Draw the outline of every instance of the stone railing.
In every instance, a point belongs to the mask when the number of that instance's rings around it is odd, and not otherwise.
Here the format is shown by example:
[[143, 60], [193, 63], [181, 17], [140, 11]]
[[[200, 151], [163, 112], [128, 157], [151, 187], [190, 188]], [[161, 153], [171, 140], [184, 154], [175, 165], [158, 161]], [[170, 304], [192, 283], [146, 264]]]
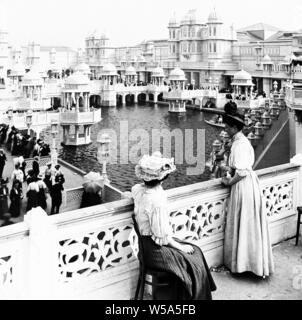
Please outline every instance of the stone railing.
[[60, 115], [60, 123], [63, 124], [92, 124], [100, 121], [101, 119], [101, 108], [97, 110], [85, 112], [77, 112], [71, 111], [61, 112]]
[[[103, 299], [128, 299], [133, 297], [137, 279], [138, 265], [134, 252], [136, 237], [132, 230], [133, 201], [129, 199], [123, 200], [43, 218], [43, 212], [31, 212], [25, 217], [25, 222], [0, 229], [0, 298], [36, 298]], [[171, 223], [177, 237], [194, 242], [201, 247], [210, 266], [223, 264], [223, 245], [226, 209], [230, 190], [222, 186], [219, 179], [168, 190]], [[266, 213], [268, 217], [272, 242], [274, 244], [291, 237], [295, 234], [297, 205], [301, 205], [302, 177], [301, 167], [297, 164], [287, 164], [258, 171], [263, 194]]]

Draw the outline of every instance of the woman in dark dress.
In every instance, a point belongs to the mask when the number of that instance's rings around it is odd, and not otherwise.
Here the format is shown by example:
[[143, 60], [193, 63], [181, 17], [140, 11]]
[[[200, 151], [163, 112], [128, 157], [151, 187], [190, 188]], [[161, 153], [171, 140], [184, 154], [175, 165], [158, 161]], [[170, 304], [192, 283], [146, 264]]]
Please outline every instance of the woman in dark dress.
[[47, 189], [46, 185], [42, 179], [43, 179], [43, 176], [41, 174], [38, 176], [38, 180], [37, 183], [39, 187], [38, 201], [38, 205], [43, 209], [46, 210], [47, 206], [46, 197], [46, 189]]
[[8, 179], [4, 180], [5, 179], [1, 179], [0, 182], [0, 218], [2, 218], [4, 214], [8, 212], [8, 199], [9, 191], [6, 185], [8, 181]]
[[211, 291], [217, 290], [214, 282], [201, 249], [197, 246], [191, 243], [185, 242], [175, 238], [170, 224], [168, 207], [166, 194], [161, 185], [162, 181], [166, 179], [170, 173], [175, 170], [174, 159], [170, 159], [162, 158], [161, 154], [158, 152], [151, 156], [147, 155], [143, 156], [139, 163], [135, 168], [136, 176], [144, 181], [144, 183], [135, 185], [132, 189], [132, 195], [134, 199], [135, 208], [134, 210], [137, 223], [142, 239], [145, 256], [143, 258], [147, 267], [154, 268], [169, 273], [172, 277], [165, 279], [169, 284], [169, 289], [164, 292], [159, 288], [154, 294], [154, 298], [166, 299], [189, 300], [211, 300], [212, 296]]
[[13, 184], [12, 188], [10, 192], [10, 199], [11, 203], [10, 205], [9, 212], [11, 215], [11, 216], [15, 218], [20, 216], [20, 212], [22, 195], [22, 188], [20, 188], [20, 182], [17, 180], [15, 180]]
[[39, 206], [39, 187], [36, 181], [36, 178], [35, 181], [32, 182], [28, 185], [27, 194], [28, 201], [27, 202], [26, 212], [30, 211], [33, 208], [35, 208]]

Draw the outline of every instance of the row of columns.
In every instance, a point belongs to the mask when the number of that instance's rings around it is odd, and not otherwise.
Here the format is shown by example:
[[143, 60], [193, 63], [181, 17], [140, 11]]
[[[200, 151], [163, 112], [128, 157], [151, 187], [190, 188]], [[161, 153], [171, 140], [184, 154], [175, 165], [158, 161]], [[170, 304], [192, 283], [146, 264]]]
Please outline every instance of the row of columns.
[[80, 111], [79, 110], [80, 104], [79, 106], [80, 98], [84, 99], [83, 100], [83, 103], [84, 111], [89, 111], [89, 99], [90, 95], [89, 92], [65, 92], [64, 94], [63, 101], [63, 105], [65, 105], [70, 108], [74, 102], [76, 106], [76, 112]]
[[164, 84], [164, 77], [162, 77], [152, 76], [151, 79], [152, 77], [152, 81], [151, 81], [153, 85], [159, 86], [163, 86]]
[[238, 95], [242, 94], [242, 91], [244, 91], [244, 93], [246, 97], [247, 97], [249, 93], [251, 97], [252, 96], [253, 88], [253, 86], [239, 85], [235, 85], [234, 87], [234, 91], [236, 95]]
[[170, 83], [171, 89], [178, 90], [185, 90], [185, 81], [183, 80], [170, 80]]
[[[24, 85], [23, 88], [23, 92], [25, 97], [34, 100], [41, 100], [42, 98], [42, 86], [30, 86]], [[36, 97], [38, 99], [33, 99]]]

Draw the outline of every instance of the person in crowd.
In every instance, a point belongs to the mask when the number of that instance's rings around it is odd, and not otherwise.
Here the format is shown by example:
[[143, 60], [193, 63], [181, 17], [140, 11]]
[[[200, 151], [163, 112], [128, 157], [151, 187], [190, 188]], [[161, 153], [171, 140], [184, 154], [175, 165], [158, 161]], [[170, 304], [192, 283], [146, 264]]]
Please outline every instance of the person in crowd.
[[1, 179], [0, 180], [0, 218], [2, 218], [4, 214], [8, 212], [8, 199], [9, 191], [7, 187], [8, 179], [4, 180], [3, 178]]
[[12, 222], [11, 219], [11, 214], [8, 212], [7, 212], [3, 214], [3, 220], [4, 220], [1, 225], [0, 227], [3, 227], [14, 224], [13, 220]]
[[89, 191], [84, 189], [81, 203], [80, 208], [83, 208], [98, 205], [102, 203], [102, 200], [101, 189], [92, 191], [94, 190]]
[[31, 169], [29, 170], [28, 170], [26, 178], [27, 185], [29, 186], [30, 183], [35, 181], [35, 175], [33, 170]]
[[7, 133], [9, 129], [9, 126], [5, 124], [3, 124], [1, 125], [0, 134], [0, 144], [2, 144], [6, 141], [7, 137]]
[[2, 179], [3, 172], [7, 158], [5, 154], [3, 149], [0, 149], [0, 179]]
[[26, 163], [23, 157], [24, 156], [20, 156], [19, 158], [20, 170], [22, 171], [23, 175], [23, 181], [25, 181], [26, 174], [25, 170], [26, 166]]
[[222, 183], [226, 186], [232, 187], [227, 212], [224, 245], [224, 264], [234, 273], [251, 272], [260, 277], [265, 277], [274, 272], [274, 267], [273, 258], [267, 219], [260, 186], [258, 178], [256, 174], [253, 170], [253, 166], [255, 158], [254, 154], [254, 150], [249, 141], [242, 132], [244, 125], [244, 116], [238, 113], [236, 103], [232, 102], [228, 102], [225, 107], [224, 123], [227, 125], [225, 129], [232, 139], [232, 143], [228, 163], [229, 170], [222, 179]]
[[30, 158], [33, 150], [36, 143], [36, 137], [32, 137], [34, 138], [30, 138], [27, 143], [25, 147], [25, 152], [24, 157], [26, 158]]
[[13, 183], [10, 193], [10, 198], [11, 204], [10, 202], [9, 212], [11, 215], [11, 216], [15, 218], [20, 216], [21, 202], [22, 197], [23, 199], [22, 190], [22, 184], [20, 187], [20, 182], [17, 180], [16, 179]]
[[134, 199], [134, 211], [139, 230], [142, 237], [144, 257], [143, 258], [147, 267], [154, 268], [171, 274], [171, 278], [165, 280], [170, 284], [168, 290], [159, 289], [154, 291], [154, 297], [164, 299], [191, 299], [195, 300], [212, 299], [211, 291], [217, 290], [214, 282], [201, 249], [196, 245], [177, 239], [173, 233], [172, 228], [169, 222], [169, 213], [168, 209], [167, 196], [162, 187], [162, 182], [168, 178], [169, 174], [176, 170], [174, 163], [174, 159], [163, 158], [160, 152], [155, 152], [152, 156], [144, 155], [139, 162], [135, 169], [136, 176], [144, 182], [141, 184], [137, 184], [132, 187], [132, 195]]
[[27, 194], [27, 203], [26, 212], [30, 211], [33, 208], [35, 208], [39, 206], [39, 187], [37, 183], [37, 178], [35, 178], [33, 182], [31, 182], [28, 186], [26, 196]]
[[41, 173], [40, 175], [39, 173], [37, 182], [39, 189], [38, 200], [38, 204], [42, 209], [46, 210], [47, 206], [46, 197], [46, 191], [47, 187], [43, 180], [43, 177]]
[[33, 148], [33, 156], [34, 158], [40, 156], [40, 151], [41, 147], [40, 143], [41, 145], [41, 139], [38, 139]]
[[43, 140], [41, 143], [40, 151], [40, 155], [41, 157], [48, 156], [50, 153], [50, 148], [48, 144], [46, 144]]
[[11, 178], [12, 182], [15, 182], [13, 181], [17, 180], [21, 183], [21, 187], [24, 179], [24, 178], [22, 170], [20, 168], [20, 163], [18, 162], [16, 162], [15, 167], [15, 169], [13, 170]]
[[61, 167], [58, 163], [56, 166], [55, 164], [55, 170], [54, 177], [57, 178], [57, 176], [59, 180], [62, 185], [65, 183], [65, 178], [63, 172], [61, 171]]
[[34, 174], [37, 178], [40, 173], [39, 161], [39, 157], [37, 156], [35, 156], [32, 164], [32, 169], [34, 172]]
[[46, 166], [47, 166], [44, 173], [44, 183], [45, 183], [48, 190], [50, 192], [52, 185], [52, 163], [50, 162], [48, 162]]
[[51, 211], [51, 215], [60, 213], [59, 212], [59, 210], [62, 203], [62, 191], [64, 190], [63, 186], [61, 182], [60, 176], [56, 176], [55, 179], [55, 184], [52, 186], [50, 194], [51, 196], [52, 202]]

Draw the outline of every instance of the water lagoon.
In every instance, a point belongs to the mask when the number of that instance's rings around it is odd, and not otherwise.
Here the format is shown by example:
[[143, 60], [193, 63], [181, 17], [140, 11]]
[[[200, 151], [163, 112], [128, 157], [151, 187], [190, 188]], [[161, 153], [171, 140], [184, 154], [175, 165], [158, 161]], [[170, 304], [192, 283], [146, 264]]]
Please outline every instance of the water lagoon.
[[[110, 162], [115, 162], [107, 164], [107, 172], [112, 185], [124, 191], [130, 190], [131, 186], [140, 181], [134, 175], [135, 162], [133, 158], [133, 154], [135, 150], [143, 149], [142, 152], [146, 151], [152, 152], [152, 133], [164, 129], [171, 133], [176, 129], [183, 137], [183, 149], [179, 155], [179, 142], [175, 149], [175, 140], [173, 139], [170, 145], [171, 151], [171, 156], [178, 159], [179, 164], [176, 162], [177, 171], [171, 175], [169, 179], [164, 183], [164, 187], [168, 189], [207, 180], [211, 177], [208, 169], [203, 167], [204, 171], [192, 175], [188, 173], [187, 169], [197, 167], [185, 160], [191, 157], [197, 157], [197, 138], [201, 136], [197, 132], [204, 128], [205, 138], [199, 146], [205, 150], [199, 150], [199, 155], [205, 154], [205, 159], [210, 155], [212, 143], [218, 136], [221, 131], [204, 123], [204, 115], [199, 111], [190, 109], [184, 114], [173, 114], [168, 112], [168, 107], [148, 104], [143, 105], [135, 105], [119, 106], [115, 108], [105, 107], [102, 108], [102, 121], [91, 128], [91, 136], [92, 144], [85, 146], [75, 147], [59, 146], [59, 157], [64, 160], [87, 172], [92, 170], [97, 171], [102, 171], [102, 166], [98, 163], [97, 156], [97, 137], [99, 132], [108, 130], [112, 140], [117, 136], [117, 144], [111, 142], [111, 153]], [[149, 147], [142, 138], [132, 139], [135, 133], [139, 133], [138, 129], [143, 132], [143, 136], [149, 140]], [[160, 149], [165, 154], [169, 155], [169, 148]], [[121, 127], [128, 129], [121, 132]], [[127, 149], [130, 161], [127, 160]], [[138, 152], [137, 159], [142, 155]], [[190, 136], [191, 134], [193, 138], [193, 142]], [[128, 142], [128, 148], [125, 143]], [[201, 163], [202, 159], [198, 161]]]

